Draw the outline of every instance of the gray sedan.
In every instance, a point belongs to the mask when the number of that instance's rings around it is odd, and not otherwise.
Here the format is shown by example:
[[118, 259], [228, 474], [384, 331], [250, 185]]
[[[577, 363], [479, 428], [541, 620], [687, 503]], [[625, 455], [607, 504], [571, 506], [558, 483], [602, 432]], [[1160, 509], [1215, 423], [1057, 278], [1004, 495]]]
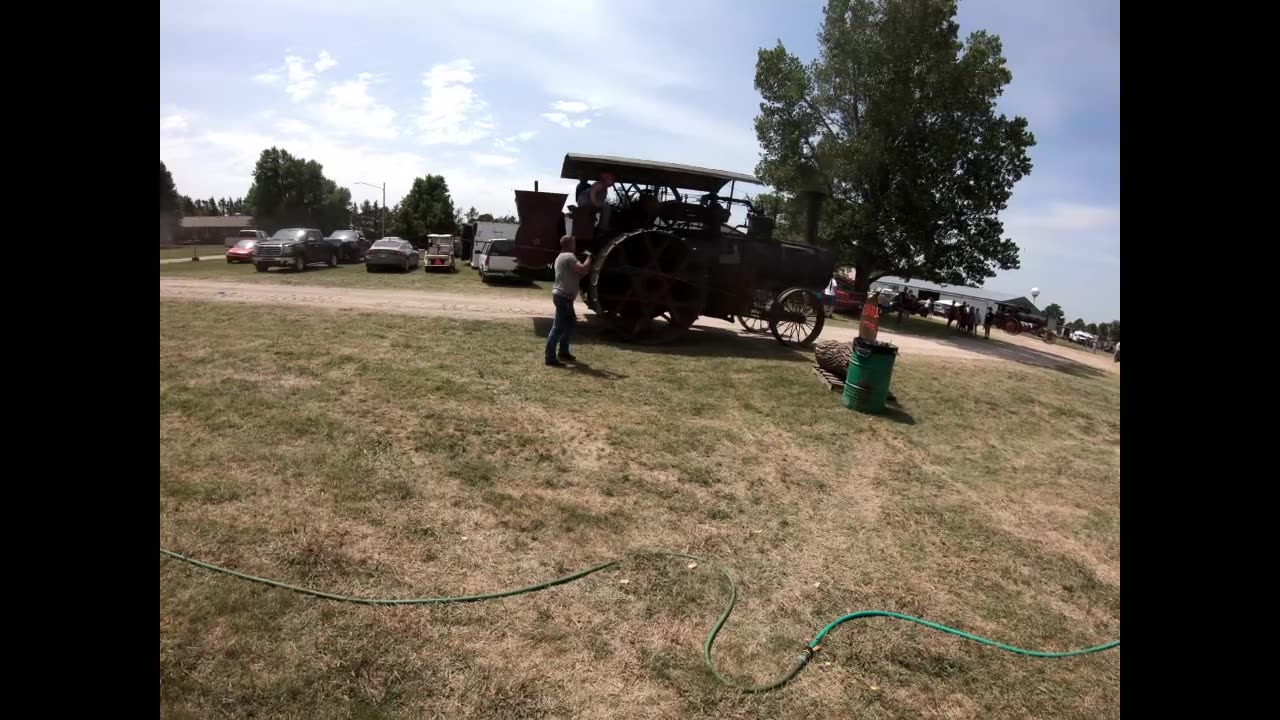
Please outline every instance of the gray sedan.
[[365, 260], [367, 272], [388, 268], [394, 268], [404, 272], [419, 268], [421, 261], [421, 255], [408, 241], [394, 237], [388, 237], [377, 241], [366, 252]]

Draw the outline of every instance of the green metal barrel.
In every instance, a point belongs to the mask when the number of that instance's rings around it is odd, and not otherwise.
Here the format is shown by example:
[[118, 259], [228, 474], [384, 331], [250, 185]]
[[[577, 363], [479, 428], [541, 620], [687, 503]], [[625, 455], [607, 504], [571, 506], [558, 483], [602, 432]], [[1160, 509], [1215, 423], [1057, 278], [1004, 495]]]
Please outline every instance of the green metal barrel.
[[854, 340], [841, 404], [848, 408], [869, 413], [880, 413], [885, 410], [898, 348], [887, 342], [868, 342], [859, 337]]

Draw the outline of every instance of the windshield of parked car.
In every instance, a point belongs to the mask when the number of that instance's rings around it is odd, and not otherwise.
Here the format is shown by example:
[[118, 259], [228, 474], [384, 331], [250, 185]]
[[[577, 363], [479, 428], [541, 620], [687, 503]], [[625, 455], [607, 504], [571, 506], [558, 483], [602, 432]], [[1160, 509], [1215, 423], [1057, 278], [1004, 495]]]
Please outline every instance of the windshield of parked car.
[[272, 236], [272, 240], [288, 241], [305, 239], [306, 230], [294, 229], [279, 230]]
[[242, 239], [236, 243], [235, 247], [240, 248], [250, 248], [254, 247], [256, 243], [256, 239]]
[[341, 240], [348, 239], [352, 239], [356, 238], [356, 233], [353, 231], [334, 231], [328, 239], [337, 239]]
[[382, 239], [374, 243], [373, 247], [381, 249], [399, 249], [402, 244], [401, 240]]
[[509, 256], [513, 255], [513, 242], [509, 240], [501, 240], [497, 241], [493, 241], [487, 250], [485, 254], [497, 256]]

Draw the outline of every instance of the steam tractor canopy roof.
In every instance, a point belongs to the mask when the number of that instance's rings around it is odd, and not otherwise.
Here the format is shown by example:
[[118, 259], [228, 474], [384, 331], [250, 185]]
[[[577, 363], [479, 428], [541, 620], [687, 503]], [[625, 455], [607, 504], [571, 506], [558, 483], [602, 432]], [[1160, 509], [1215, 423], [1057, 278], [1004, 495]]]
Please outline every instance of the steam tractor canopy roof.
[[561, 177], [565, 179], [598, 179], [603, 172], [610, 172], [620, 182], [716, 193], [729, 181], [762, 184], [757, 178], [745, 174], [686, 165], [617, 157], [568, 153], [565, 157]]

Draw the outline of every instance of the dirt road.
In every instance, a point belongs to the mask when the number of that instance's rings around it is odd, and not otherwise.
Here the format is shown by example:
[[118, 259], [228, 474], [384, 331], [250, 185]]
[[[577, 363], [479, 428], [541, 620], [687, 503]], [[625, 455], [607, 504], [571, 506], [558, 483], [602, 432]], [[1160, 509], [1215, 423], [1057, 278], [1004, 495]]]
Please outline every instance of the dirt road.
[[[551, 299], [506, 296], [497, 291], [490, 293], [444, 293], [333, 287], [272, 285], [160, 277], [160, 297], [206, 301], [298, 305], [480, 320], [526, 318], [549, 318], [553, 316]], [[1118, 373], [1118, 366], [1105, 354], [1094, 355], [1019, 337], [992, 337], [990, 342], [959, 336], [944, 339], [916, 337], [894, 333], [891, 327], [884, 327], [879, 334], [880, 338], [896, 344], [902, 352], [968, 360], [1008, 361], [1052, 367], [1080, 365]], [[824, 328], [821, 338], [851, 341], [857, 332], [856, 327], [831, 323]], [[737, 324], [703, 317], [696, 326], [745, 334]]]

